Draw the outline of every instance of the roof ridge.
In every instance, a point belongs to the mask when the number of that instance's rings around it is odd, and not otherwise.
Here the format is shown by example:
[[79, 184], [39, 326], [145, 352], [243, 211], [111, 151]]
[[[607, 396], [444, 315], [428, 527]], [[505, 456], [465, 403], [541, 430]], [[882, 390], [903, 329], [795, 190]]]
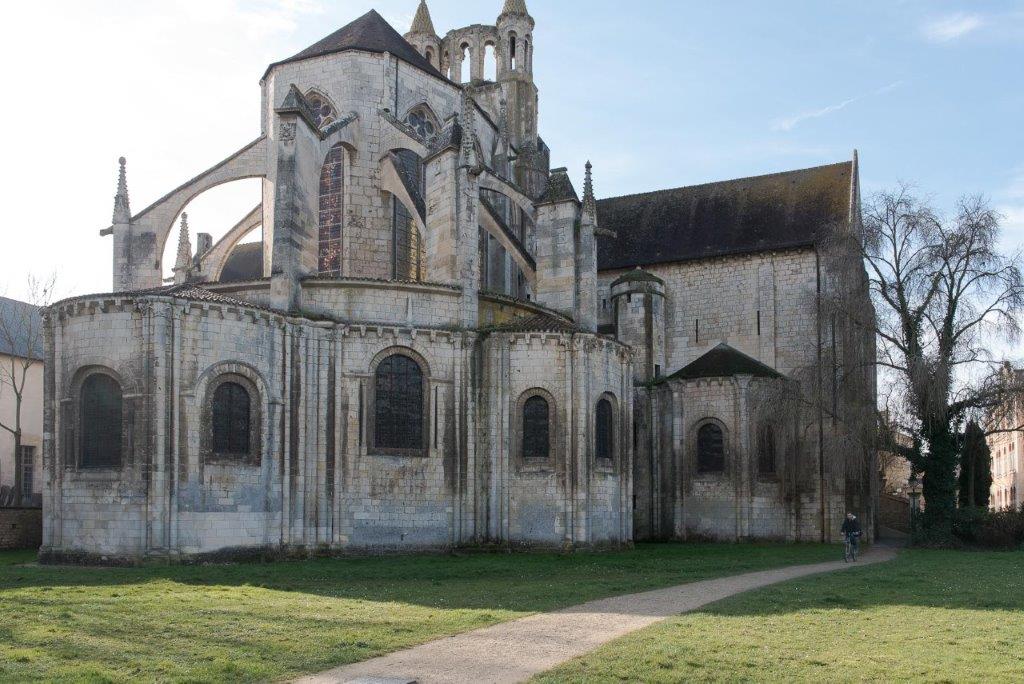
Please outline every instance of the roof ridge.
[[741, 177], [675, 187], [601, 198], [596, 201], [599, 203], [612, 200], [647, 196], [687, 189], [692, 189], [738, 182], [763, 179], [818, 170], [826, 168], [853, 164], [850, 160], [843, 161], [809, 167]]

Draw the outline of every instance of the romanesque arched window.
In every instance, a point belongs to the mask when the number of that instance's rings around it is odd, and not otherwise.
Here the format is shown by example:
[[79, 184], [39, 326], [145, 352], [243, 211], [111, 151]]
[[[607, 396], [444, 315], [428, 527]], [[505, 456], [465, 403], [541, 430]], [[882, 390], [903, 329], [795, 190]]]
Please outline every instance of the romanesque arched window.
[[721, 427], [713, 423], [706, 423], [699, 428], [697, 438], [697, 465], [699, 473], [716, 473], [723, 472], [725, 468], [724, 434]]
[[522, 426], [522, 458], [527, 459], [548, 459], [550, 455], [550, 418], [548, 401], [543, 396], [535, 395], [528, 398], [523, 405]]
[[342, 240], [342, 228], [344, 213], [344, 148], [339, 143], [329, 151], [321, 171], [319, 193], [319, 275], [337, 277], [341, 276]]
[[615, 451], [614, 447], [615, 433], [613, 405], [609, 398], [605, 397], [598, 401], [595, 411], [595, 458], [599, 460], [613, 460]]
[[224, 382], [215, 389], [211, 406], [212, 451], [216, 456], [249, 457], [252, 452], [251, 412], [252, 403], [249, 391], [238, 382]]
[[318, 127], [322, 129], [338, 120], [337, 112], [334, 107], [324, 95], [315, 90], [311, 90], [305, 96], [315, 117]]
[[84, 468], [113, 468], [120, 467], [122, 460], [123, 428], [123, 399], [121, 386], [112, 376], [102, 373], [94, 373], [86, 378], [82, 385], [80, 399], [81, 450], [80, 465]]
[[377, 366], [374, 379], [374, 444], [377, 449], [388, 451], [402, 451], [423, 450], [426, 446], [426, 433], [424, 419], [424, 380], [422, 368], [415, 360], [403, 354], [394, 354], [382, 360]]
[[[407, 207], [396, 197], [392, 197], [393, 208], [392, 277], [397, 280], [406, 280], [419, 281], [423, 279], [423, 263], [424, 259], [422, 239], [417, 223]], [[422, 158], [410, 150], [402, 149], [395, 151], [396, 165], [402, 181], [414, 203], [425, 203], [425, 177]]]
[[758, 460], [758, 470], [761, 475], [774, 475], [776, 472], [776, 448], [774, 428], [768, 422], [762, 422], [758, 428], [757, 438]]

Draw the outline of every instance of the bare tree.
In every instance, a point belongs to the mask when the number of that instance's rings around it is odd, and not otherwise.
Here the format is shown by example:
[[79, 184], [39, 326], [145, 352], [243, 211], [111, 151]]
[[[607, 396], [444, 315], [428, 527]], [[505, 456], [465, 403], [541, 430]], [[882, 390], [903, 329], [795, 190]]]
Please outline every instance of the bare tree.
[[920, 436], [913, 449], [904, 451], [916, 472], [922, 473], [928, 524], [947, 524], [956, 505], [956, 471], [963, 425], [969, 415], [989, 410], [1022, 390], [1015, 377], [1002, 372], [992, 353], [996, 343], [1015, 340], [1020, 332], [1018, 318], [1024, 307], [1024, 287], [1020, 254], [1004, 255], [997, 249], [1000, 216], [980, 196], [960, 199], [954, 219], [946, 221], [904, 185], [893, 192], [881, 192], [866, 206], [861, 239], [862, 255], [868, 267], [872, 297], [875, 304], [880, 367], [890, 370], [912, 424], [904, 426], [908, 433]]
[[11, 307], [7, 314], [0, 316], [0, 341], [12, 352], [5, 363], [0, 363], [0, 398], [5, 393], [11, 393], [14, 401], [13, 419], [8, 424], [0, 419], [0, 428], [10, 433], [14, 440], [15, 470], [15, 505], [21, 505], [23, 488], [22, 440], [23, 434], [22, 429], [25, 388], [31, 368], [40, 362], [36, 355], [44, 346], [44, 333], [39, 309], [50, 305], [53, 294], [55, 275], [44, 281], [29, 276], [27, 306]]

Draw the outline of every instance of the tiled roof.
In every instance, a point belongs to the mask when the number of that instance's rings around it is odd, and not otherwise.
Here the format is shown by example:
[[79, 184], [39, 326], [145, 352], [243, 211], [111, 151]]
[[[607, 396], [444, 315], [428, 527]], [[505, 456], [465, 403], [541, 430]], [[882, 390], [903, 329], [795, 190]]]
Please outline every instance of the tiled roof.
[[443, 78], [440, 72], [410, 44], [374, 9], [366, 14], [293, 56], [269, 66], [267, 72], [279, 65], [352, 50], [379, 53], [387, 52], [412, 65], [438, 77]]
[[598, 202], [599, 226], [617, 233], [615, 237], [603, 237], [598, 240], [598, 269], [605, 270], [783, 249], [812, 246], [826, 230], [849, 220], [852, 161], [814, 168], [602, 200]]
[[30, 359], [43, 359], [45, 354], [42, 330], [42, 320], [39, 308], [21, 301], [0, 297], [0, 347], [0, 354]]
[[722, 343], [717, 346], [666, 379], [690, 379], [728, 377], [739, 375], [749, 375], [757, 377], [776, 378], [782, 378], [781, 374], [774, 369], [726, 344]]
[[263, 277], [263, 242], [258, 242], [238, 244], [230, 254], [222, 270], [219, 282], [240, 282], [257, 280]]
[[533, 315], [515, 318], [505, 323], [486, 328], [491, 332], [507, 333], [526, 332], [538, 332], [563, 333], [568, 334], [586, 331], [567, 320], [548, 313], [537, 313]]
[[286, 312], [278, 311], [274, 309], [228, 296], [190, 283], [186, 283], [146, 289], [108, 293], [99, 293], [79, 296], [67, 299], [54, 305], [58, 307], [78, 300], [98, 298], [128, 298], [151, 297], [167, 297], [192, 301], [256, 309], [278, 313], [286, 316]]

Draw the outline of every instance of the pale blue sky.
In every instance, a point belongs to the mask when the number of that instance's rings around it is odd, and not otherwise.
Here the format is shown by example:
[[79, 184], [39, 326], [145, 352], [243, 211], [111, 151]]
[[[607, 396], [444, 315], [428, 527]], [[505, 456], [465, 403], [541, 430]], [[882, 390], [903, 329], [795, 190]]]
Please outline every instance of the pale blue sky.
[[[553, 165], [568, 166], [577, 181], [588, 158], [594, 162], [598, 196], [608, 196], [805, 167], [847, 159], [858, 148], [865, 191], [912, 180], [944, 210], [962, 193], [985, 193], [1007, 217], [1007, 247], [1018, 247], [1024, 235], [1024, 1], [956, 2], [914, 0], [802, 1], [527, 0], [537, 23], [535, 69], [541, 96], [541, 133], [553, 150]], [[9, 162], [0, 173], [6, 209], [5, 249], [0, 250], [0, 291], [18, 297], [25, 274], [59, 271], [64, 294], [110, 288], [110, 242], [95, 233], [109, 223], [118, 155], [128, 155], [132, 206], [136, 211], [258, 135], [259, 78], [269, 62], [287, 57], [374, 7], [404, 33], [418, 0], [84, 0], [18, 4], [0, 28], [0, 57], [9, 68], [3, 122]], [[189, 208], [194, 228], [219, 235], [259, 200], [251, 185], [214, 191]], [[474, 23], [493, 23], [502, 0], [429, 0], [438, 32]]]

